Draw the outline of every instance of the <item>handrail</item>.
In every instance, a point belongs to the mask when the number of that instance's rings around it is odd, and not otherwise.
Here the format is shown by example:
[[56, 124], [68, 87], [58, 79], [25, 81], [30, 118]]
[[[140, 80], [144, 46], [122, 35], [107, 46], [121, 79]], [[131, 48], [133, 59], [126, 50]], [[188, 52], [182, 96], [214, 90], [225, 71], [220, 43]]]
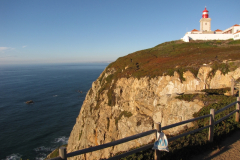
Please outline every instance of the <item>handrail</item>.
[[196, 129], [192, 131], [190, 131], [186, 133], [184, 133], [180, 135], [173, 137], [169, 138], [168, 141], [169, 142], [173, 141], [174, 140], [188, 135], [202, 130], [210, 127], [212, 125], [210, 125]]
[[[235, 113], [236, 113], [236, 121], [239, 122], [239, 111], [240, 97], [237, 97], [237, 101], [234, 102], [230, 104], [215, 112], [214, 111], [214, 110], [208, 114], [203, 116], [187, 120], [173, 124], [166, 126], [165, 126], [161, 128], [161, 124], [160, 123], [160, 128], [151, 130], [141, 133], [131, 136], [120, 139], [116, 141], [88, 148], [76, 151], [69, 153], [64, 155], [63, 153], [63, 151], [59, 150], [60, 155], [63, 155], [64, 158], [58, 157], [50, 159], [51, 160], [66, 160], [66, 158], [67, 157], [70, 157], [86, 153], [95, 151], [113, 146], [130, 141], [139, 138], [155, 133], [178, 126], [187, 123], [195, 121], [201, 119], [205, 118], [210, 117], [210, 124], [207, 126], [202, 127], [189, 132], [178, 135], [174, 137], [169, 138], [168, 141], [170, 142], [174, 140], [193, 133], [198, 132], [204, 129], [209, 128], [209, 137], [211, 137], [212, 138], [208, 140], [212, 142], [213, 136], [213, 126], [228, 118]], [[109, 158], [109, 160], [113, 160], [125, 157], [134, 153], [153, 147], [154, 142], [141, 147], [113, 157]], [[219, 121], [214, 122], [214, 115], [219, 113], [227, 109], [236, 104], [236, 110], [233, 111], [227, 115], [218, 120]]]
[[156, 129], [152, 129], [154, 130], [151, 130], [141, 133], [131, 136], [115, 141], [100, 145], [88, 148], [81, 150], [80, 150], [73, 152], [67, 154], [67, 157], [70, 157], [86, 153], [95, 151], [109, 147], [120, 144], [126, 142], [139, 138], [149, 135], [153, 133], [156, 133]]
[[231, 106], [236, 104], [237, 103], [239, 102], [237, 101], [234, 102], [226, 106], [221, 109], [216, 111], [215, 114], [217, 114], [231, 107]]
[[236, 112], [239, 110], [235, 110], [233, 111], [227, 115], [223, 117], [214, 123], [215, 124], [217, 124], [224, 120], [228, 118]]
[[162, 130], [164, 130], [172, 128], [177, 126], [180, 125], [194, 121], [204, 118], [212, 116], [210, 115], [212, 114], [207, 114], [209, 115], [206, 115], [199, 117], [188, 120], [187, 120], [173, 124], [163, 127], [162, 126]]

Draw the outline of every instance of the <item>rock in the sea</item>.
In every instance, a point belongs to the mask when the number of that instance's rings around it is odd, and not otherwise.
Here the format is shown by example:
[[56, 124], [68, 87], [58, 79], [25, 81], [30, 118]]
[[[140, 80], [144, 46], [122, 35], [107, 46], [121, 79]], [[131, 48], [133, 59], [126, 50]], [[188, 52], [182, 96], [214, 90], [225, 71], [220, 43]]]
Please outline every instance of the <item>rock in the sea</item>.
[[26, 104], [30, 104], [34, 103], [33, 100], [30, 100], [25, 102]]

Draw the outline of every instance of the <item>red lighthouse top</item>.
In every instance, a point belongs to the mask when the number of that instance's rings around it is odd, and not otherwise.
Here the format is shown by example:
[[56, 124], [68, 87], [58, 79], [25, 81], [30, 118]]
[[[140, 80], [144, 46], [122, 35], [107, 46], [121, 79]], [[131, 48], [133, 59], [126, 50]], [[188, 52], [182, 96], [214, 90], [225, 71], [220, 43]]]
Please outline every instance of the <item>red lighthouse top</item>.
[[205, 9], [202, 14], [202, 18], [208, 18], [209, 17], [208, 12], [208, 11], [205, 6]]

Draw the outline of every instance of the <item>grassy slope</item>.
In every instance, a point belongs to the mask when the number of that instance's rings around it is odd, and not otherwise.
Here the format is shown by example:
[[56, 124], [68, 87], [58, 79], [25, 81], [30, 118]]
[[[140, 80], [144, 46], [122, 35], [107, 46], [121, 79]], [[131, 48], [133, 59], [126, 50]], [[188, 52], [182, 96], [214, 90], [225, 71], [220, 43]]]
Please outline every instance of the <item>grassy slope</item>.
[[[177, 67], [183, 69], [197, 70], [201, 65], [205, 63], [207, 64], [211, 62], [217, 61], [221, 61], [230, 59], [235, 60], [240, 59], [240, 40], [236, 41], [231, 40], [225, 41], [194, 41], [187, 43], [180, 41], [175, 41], [167, 42], [160, 44], [152, 48], [135, 52], [126, 56], [118, 58], [117, 60], [109, 65], [108, 68], [114, 68], [119, 71], [118, 78], [123, 77], [136, 77], [138, 78], [146, 76], [151, 77], [160, 76], [164, 74], [171, 74], [171, 70]], [[123, 69], [127, 66], [129, 67], [125, 70]]]
[[[240, 66], [240, 63], [237, 64], [233, 63], [223, 64], [222, 61], [231, 59], [234, 60], [240, 60], [240, 40], [236, 41], [231, 40], [221, 41], [192, 41], [188, 43], [178, 40], [180, 41], [176, 41], [166, 42], [145, 50], [138, 51], [117, 59], [116, 61], [110, 64], [107, 68], [113, 68], [117, 71], [113, 75], [109, 75], [106, 79], [107, 83], [104, 84], [101, 76], [100, 80], [102, 86], [98, 94], [101, 94], [103, 90], [108, 90], [108, 106], [114, 106], [116, 102], [115, 97], [114, 90], [116, 81], [120, 78], [126, 77], [127, 78], [132, 77], [139, 78], [147, 76], [147, 77], [152, 78], [157, 76], [168, 75], [172, 76], [174, 74], [174, 70], [178, 72], [182, 81], [184, 80], [183, 76], [183, 72], [189, 70], [196, 76], [200, 67], [204, 64], [212, 63], [213, 70], [210, 76], [215, 74], [218, 69], [222, 71], [224, 74], [231, 70], [235, 69]], [[99, 104], [95, 105], [95, 109], [99, 109]], [[97, 99], [100, 103], [98, 95]]]

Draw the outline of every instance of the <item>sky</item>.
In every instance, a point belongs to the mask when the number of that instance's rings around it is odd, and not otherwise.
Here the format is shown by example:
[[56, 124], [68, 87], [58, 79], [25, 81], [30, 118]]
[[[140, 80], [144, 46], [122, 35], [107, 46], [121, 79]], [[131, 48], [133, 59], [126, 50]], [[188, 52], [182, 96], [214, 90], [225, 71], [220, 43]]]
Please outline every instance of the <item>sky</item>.
[[114, 61], [118, 58], [139, 50], [150, 48], [167, 41], [177, 40], [183, 37], [187, 31], [194, 29], [200, 29], [200, 22], [199, 24], [205, 5], [209, 11], [209, 17], [212, 19], [211, 24], [211, 30], [219, 29], [224, 30], [236, 24], [240, 24], [240, 0], [203, 0], [199, 1], [193, 0], [113, 0], [0, 0], [0, 65], [8, 64], [31, 64], [54, 63], [104, 62], [110, 62]]

